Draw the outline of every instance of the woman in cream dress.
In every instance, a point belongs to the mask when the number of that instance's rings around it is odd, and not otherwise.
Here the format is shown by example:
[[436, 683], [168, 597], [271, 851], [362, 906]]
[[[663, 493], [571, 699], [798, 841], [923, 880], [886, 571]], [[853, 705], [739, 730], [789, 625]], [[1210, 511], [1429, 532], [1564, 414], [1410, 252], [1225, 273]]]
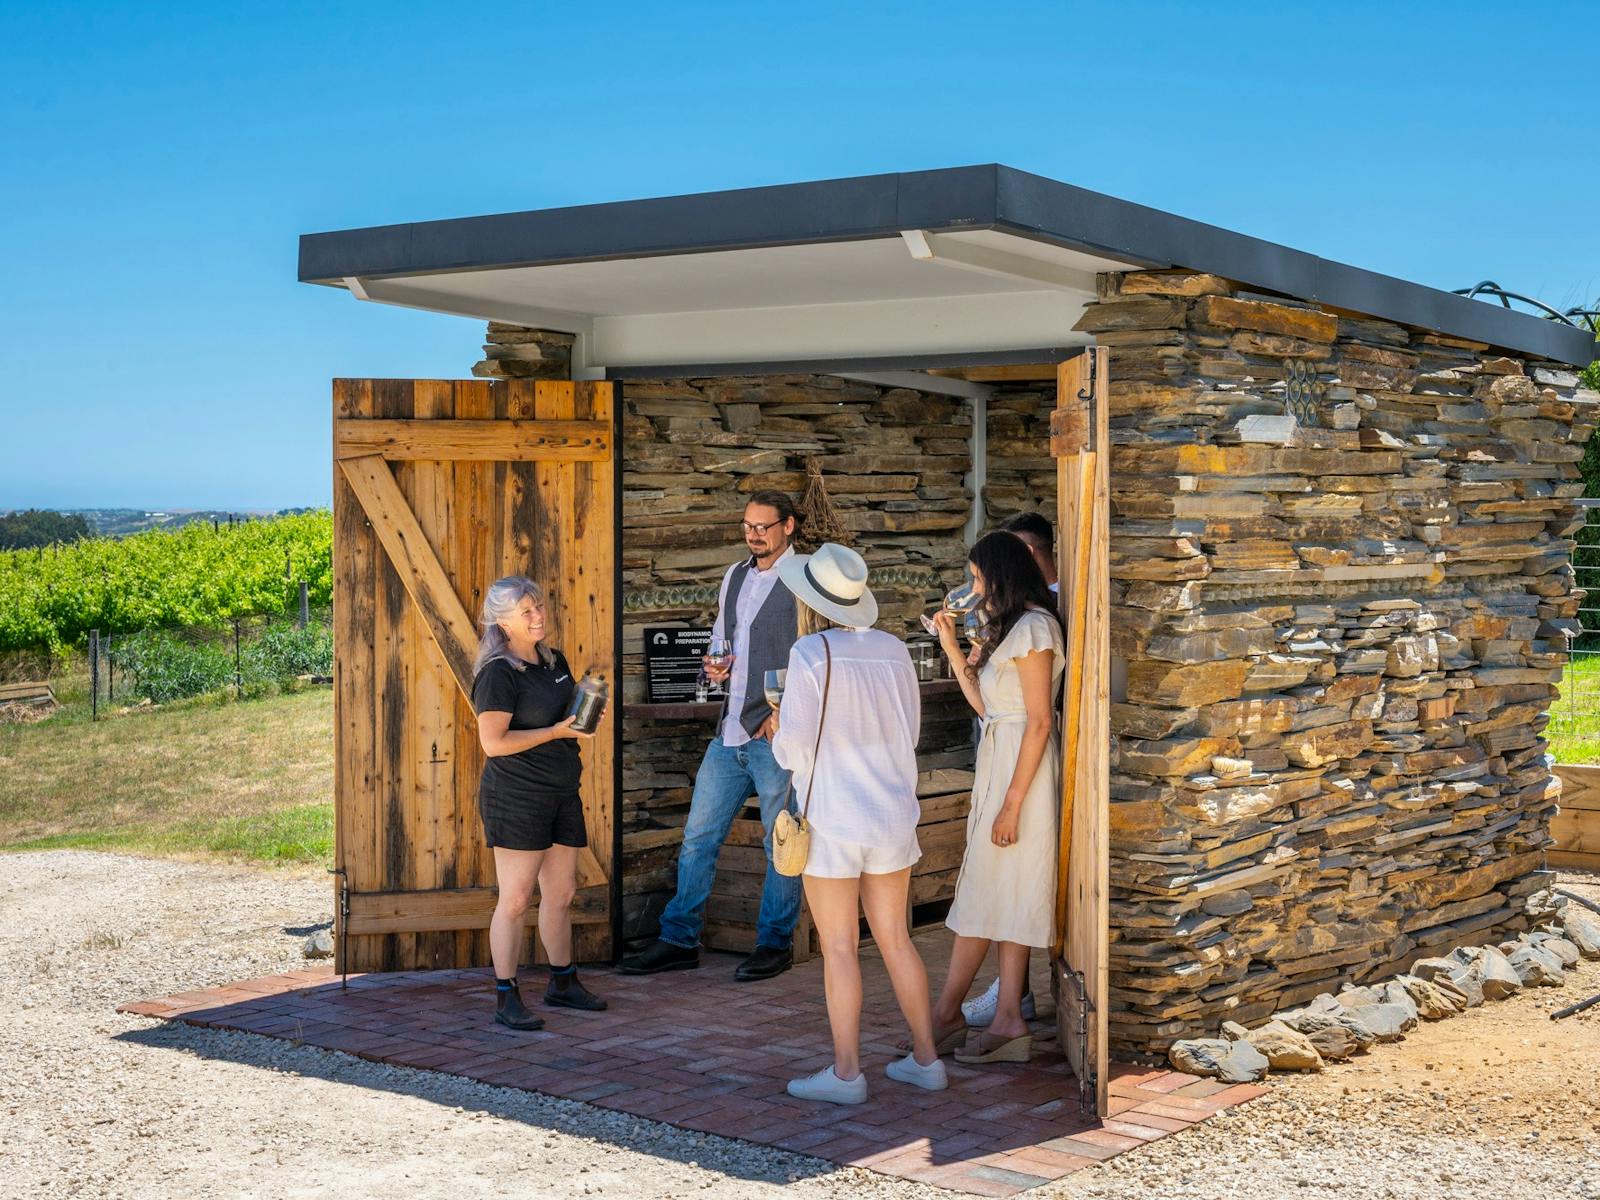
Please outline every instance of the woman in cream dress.
[[1064, 671], [1064, 641], [1050, 591], [1026, 546], [1010, 533], [993, 533], [976, 542], [968, 558], [991, 636], [968, 661], [956, 635], [954, 614], [942, 613], [937, 619], [941, 641], [964, 692], [982, 722], [964, 858], [947, 924], [955, 934], [949, 972], [932, 1016], [940, 1050], [954, 1046], [967, 1033], [960, 1006], [993, 942], [997, 945], [1000, 974], [998, 1007], [987, 1031], [975, 1034], [955, 1056], [962, 1062], [1028, 1061], [1032, 1041], [1020, 1011], [1030, 947], [1049, 947], [1053, 936], [1060, 807], [1060, 752], [1055, 703]]

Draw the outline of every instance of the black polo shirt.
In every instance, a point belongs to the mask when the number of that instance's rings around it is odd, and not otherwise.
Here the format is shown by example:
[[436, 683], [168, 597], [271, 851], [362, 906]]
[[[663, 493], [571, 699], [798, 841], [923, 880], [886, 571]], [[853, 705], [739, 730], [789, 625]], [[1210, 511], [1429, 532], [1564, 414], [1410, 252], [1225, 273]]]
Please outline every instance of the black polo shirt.
[[[577, 687], [567, 661], [561, 651], [555, 651], [553, 667], [499, 658], [486, 664], [474, 681], [472, 698], [475, 712], [511, 712], [510, 731], [549, 728], [563, 721]], [[581, 759], [577, 740], [559, 739], [515, 754], [487, 757], [481, 783], [482, 790], [507, 798], [537, 793], [574, 793], [580, 789]]]

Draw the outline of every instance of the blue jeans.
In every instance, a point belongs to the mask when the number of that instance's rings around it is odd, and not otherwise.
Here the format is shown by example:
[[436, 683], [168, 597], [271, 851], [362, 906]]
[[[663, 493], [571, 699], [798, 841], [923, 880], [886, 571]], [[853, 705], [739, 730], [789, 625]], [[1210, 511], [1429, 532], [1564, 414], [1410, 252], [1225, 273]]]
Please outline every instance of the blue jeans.
[[660, 939], [683, 948], [697, 947], [704, 921], [703, 911], [712, 889], [717, 860], [735, 818], [753, 789], [759, 798], [767, 865], [758, 919], [758, 945], [780, 949], [791, 947], [801, 899], [801, 879], [781, 875], [772, 867], [771, 834], [777, 817], [788, 805], [791, 790], [790, 774], [777, 764], [767, 739], [756, 739], [730, 749], [719, 735], [709, 744], [697, 774], [678, 864], [677, 890], [661, 916]]

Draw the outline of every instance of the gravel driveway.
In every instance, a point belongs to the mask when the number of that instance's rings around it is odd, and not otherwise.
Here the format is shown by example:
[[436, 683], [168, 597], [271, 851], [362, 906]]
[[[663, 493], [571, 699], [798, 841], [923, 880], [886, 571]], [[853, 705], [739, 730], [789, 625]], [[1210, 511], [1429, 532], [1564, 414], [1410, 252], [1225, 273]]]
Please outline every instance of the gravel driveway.
[[[0, 855], [0, 982], [13, 1007], [0, 1031], [0, 1143], [5, 1147], [0, 1197], [227, 1197], [398, 1196], [408, 1200], [465, 1200], [492, 1196], [761, 1197], [935, 1197], [950, 1193], [589, 1107], [261, 1038], [115, 1014], [116, 1003], [301, 967], [300, 943], [330, 912], [327, 879], [78, 852]], [[1542, 991], [1421, 1029], [1406, 1040], [1319, 1076], [1277, 1080], [1272, 1096], [1030, 1195], [1109, 1197], [1441, 1197], [1455, 1194], [1600, 1199], [1600, 1008], [1552, 1026], [1545, 1012], [1600, 990], [1600, 964], [1585, 963], [1564, 989]]]

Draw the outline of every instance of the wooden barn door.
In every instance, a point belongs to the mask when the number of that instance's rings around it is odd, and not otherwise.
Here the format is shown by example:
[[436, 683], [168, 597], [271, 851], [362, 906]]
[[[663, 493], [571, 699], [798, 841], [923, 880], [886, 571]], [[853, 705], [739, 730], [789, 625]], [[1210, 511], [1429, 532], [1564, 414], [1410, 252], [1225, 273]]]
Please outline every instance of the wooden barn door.
[[1093, 347], [1058, 367], [1057, 411], [1052, 416], [1052, 452], [1058, 460], [1058, 561], [1067, 647], [1063, 727], [1063, 786], [1061, 840], [1058, 870], [1057, 933], [1052, 975], [1060, 1042], [1080, 1082], [1080, 1099], [1103, 1117], [1107, 1114], [1108, 891], [1109, 715], [1109, 472], [1107, 349]]
[[[488, 964], [487, 927], [496, 899], [492, 854], [484, 846], [475, 800], [483, 760], [469, 697], [483, 591], [496, 577], [526, 573], [550, 593], [552, 638], [578, 673], [595, 666], [618, 685], [615, 438], [613, 384], [572, 382], [339, 380], [334, 382], [335, 632], [337, 967], [354, 972]], [[613, 712], [598, 738], [583, 744], [583, 797], [590, 847], [581, 857], [575, 915], [575, 955], [589, 961], [610, 956], [615, 784], [619, 721]]]

